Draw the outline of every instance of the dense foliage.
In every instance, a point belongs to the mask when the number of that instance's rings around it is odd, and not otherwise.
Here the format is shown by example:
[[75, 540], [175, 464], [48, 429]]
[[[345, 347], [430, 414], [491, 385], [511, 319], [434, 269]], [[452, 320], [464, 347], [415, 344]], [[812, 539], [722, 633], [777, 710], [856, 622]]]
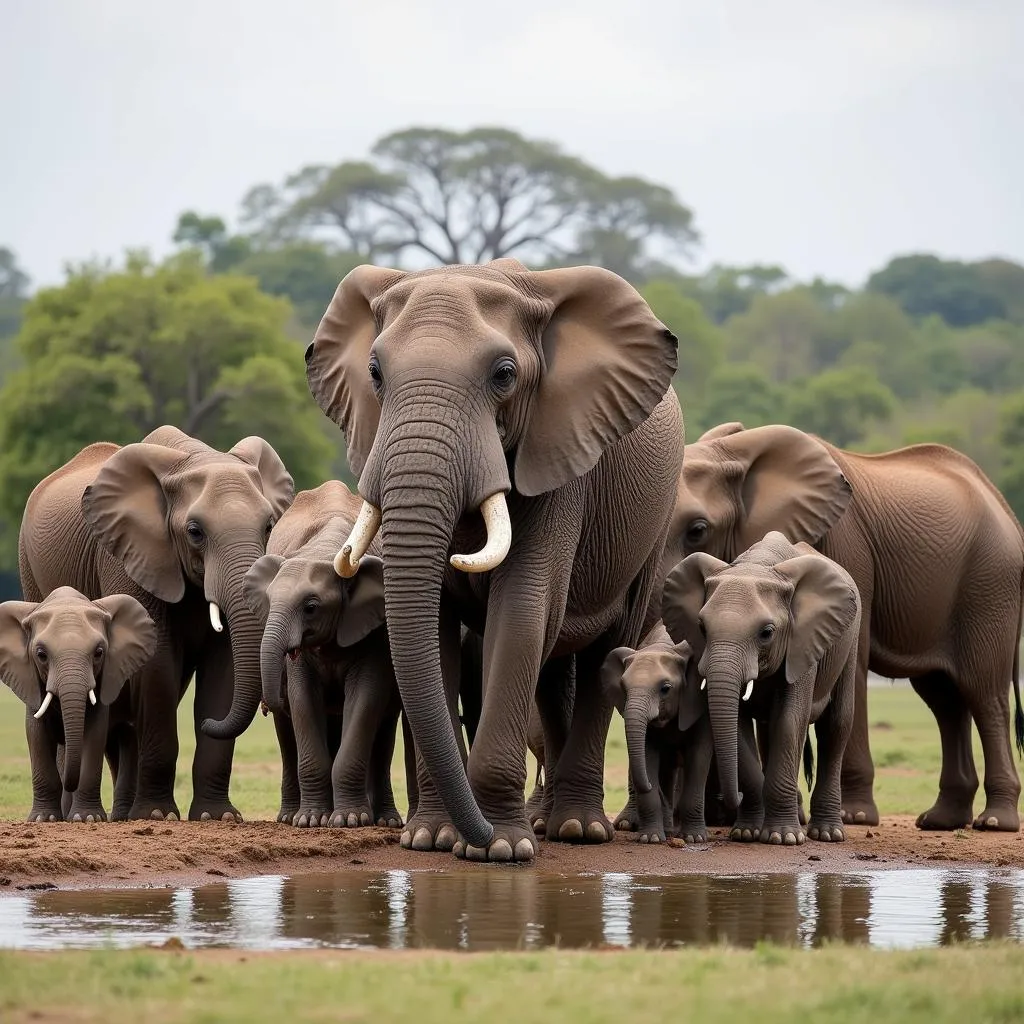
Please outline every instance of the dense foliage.
[[458, 132], [415, 127], [380, 139], [368, 160], [301, 168], [279, 185], [257, 185], [243, 198], [235, 232], [222, 217], [183, 212], [173, 234], [182, 251], [161, 265], [131, 253], [123, 269], [76, 268], [61, 287], [44, 289], [26, 302], [29, 282], [12, 252], [0, 247], [0, 571], [16, 566], [14, 540], [25, 496], [38, 479], [92, 440], [135, 441], [159, 423], [171, 422], [224, 449], [249, 432], [262, 434], [278, 448], [301, 488], [346, 472], [339, 433], [320, 415], [305, 386], [302, 350], [341, 278], [359, 262], [420, 266], [514, 256], [534, 267], [596, 262], [628, 277], [681, 340], [676, 387], [684, 403], [689, 439], [721, 421], [788, 422], [845, 446], [870, 452], [928, 440], [950, 444], [977, 460], [1024, 517], [1024, 266], [998, 258], [970, 264], [925, 254], [899, 256], [870, 276], [862, 291], [824, 281], [796, 282], [779, 266], [715, 267], [700, 275], [683, 274], [676, 262], [698, 239], [691, 211], [666, 188], [635, 177], [612, 178], [556, 147], [497, 127]]

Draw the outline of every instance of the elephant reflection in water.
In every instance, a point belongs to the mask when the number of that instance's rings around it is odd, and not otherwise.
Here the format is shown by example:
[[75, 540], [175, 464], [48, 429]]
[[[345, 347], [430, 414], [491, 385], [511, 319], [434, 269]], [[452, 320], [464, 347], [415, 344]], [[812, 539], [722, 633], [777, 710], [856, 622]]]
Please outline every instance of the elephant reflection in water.
[[401, 908], [396, 906], [387, 872], [352, 872], [341, 878], [330, 875], [315, 875], [284, 878], [281, 889], [281, 935], [287, 939], [312, 940], [327, 945], [358, 945], [376, 948], [400, 948], [406, 944], [397, 933], [400, 924]]
[[970, 878], [956, 877], [943, 881], [940, 891], [939, 904], [942, 920], [938, 944], [943, 945], [972, 940], [1016, 938], [1020, 937], [1019, 929], [1015, 928], [1015, 904], [1019, 891], [997, 879], [986, 879], [983, 888], [984, 908], [980, 930], [972, 919], [974, 915], [974, 898], [977, 892], [976, 882]]
[[817, 874], [815, 878], [815, 910], [811, 935], [811, 944], [818, 947], [826, 942], [870, 943], [869, 925], [872, 902], [871, 886], [868, 879], [835, 874]]
[[33, 898], [29, 918], [33, 925], [46, 929], [49, 923], [62, 944], [90, 934], [114, 933], [122, 937], [131, 937], [132, 933], [143, 929], [147, 932], [173, 932], [181, 926], [175, 892], [172, 888], [154, 889], [125, 889], [112, 890], [55, 890], [43, 892]]

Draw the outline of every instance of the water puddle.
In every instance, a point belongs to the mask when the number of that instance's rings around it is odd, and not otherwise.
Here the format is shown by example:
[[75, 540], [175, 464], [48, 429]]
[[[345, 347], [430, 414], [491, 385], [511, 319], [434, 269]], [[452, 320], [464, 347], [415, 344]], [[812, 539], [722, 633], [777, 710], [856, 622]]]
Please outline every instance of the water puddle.
[[1024, 939], [1024, 871], [899, 870], [845, 874], [686, 875], [666, 877], [623, 874], [550, 875], [535, 871], [478, 870], [453, 872], [397, 871], [256, 877], [189, 888], [48, 891], [0, 898], [0, 947], [38, 949], [140, 946], [177, 937], [187, 946], [268, 949], [323, 947], [374, 949], [514, 950], [547, 948], [695, 946], [724, 943], [746, 948], [761, 940], [809, 947], [832, 939], [886, 947], [924, 947], [982, 938]]

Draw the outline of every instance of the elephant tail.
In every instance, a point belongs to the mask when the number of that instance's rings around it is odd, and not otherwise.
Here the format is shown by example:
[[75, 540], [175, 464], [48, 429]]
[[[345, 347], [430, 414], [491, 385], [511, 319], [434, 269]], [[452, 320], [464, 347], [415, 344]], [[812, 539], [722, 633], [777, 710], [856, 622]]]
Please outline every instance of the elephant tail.
[[[805, 779], [809, 792], [812, 788], [813, 779], [814, 773], [814, 755], [811, 741], [810, 728], [808, 728], [803, 749], [803, 766]], [[1018, 724], [1019, 726], [1021, 721], [1019, 718]], [[1018, 703], [1018, 714], [1020, 713]]]
[[1015, 701], [1014, 730], [1017, 751], [1019, 756], [1024, 755], [1024, 714], [1022, 710], [1019, 673], [1021, 632], [1021, 622], [1024, 617], [1024, 576], [1022, 576], [1021, 598], [1022, 602], [1018, 617], [1018, 626], [1013, 657], [1012, 680]]

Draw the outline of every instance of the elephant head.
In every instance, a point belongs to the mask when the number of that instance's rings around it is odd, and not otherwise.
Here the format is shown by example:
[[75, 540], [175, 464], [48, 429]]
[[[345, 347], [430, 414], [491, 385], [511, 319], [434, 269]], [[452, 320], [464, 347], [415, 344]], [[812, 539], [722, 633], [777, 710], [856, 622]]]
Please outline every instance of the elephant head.
[[[91, 601], [69, 586], [56, 589], [43, 602], [8, 601], [0, 605], [0, 676], [38, 720], [59, 712], [63, 722], [65, 757], [63, 786], [72, 793], [78, 788], [83, 740], [87, 715], [101, 714], [118, 697], [126, 680], [151, 658], [156, 648], [156, 628], [140, 602], [124, 594]], [[55, 700], [58, 707], [49, 710]]]
[[824, 443], [790, 426], [772, 425], [747, 430], [739, 423], [720, 424], [687, 446], [666, 550], [665, 573], [681, 558], [700, 550], [730, 562], [771, 531], [780, 531], [792, 540], [816, 544], [843, 515], [851, 499], [852, 489]]
[[[516, 261], [504, 258], [484, 266], [448, 267], [413, 274], [362, 265], [343, 279], [306, 353], [308, 382], [319, 405], [343, 430], [364, 505], [353, 532], [337, 555], [336, 566], [341, 575], [352, 575], [377, 530], [381, 530], [389, 637], [402, 699], [418, 746], [450, 816], [468, 844], [486, 846], [494, 833], [471, 793], [445, 706], [440, 665], [438, 625], [440, 595], [447, 564], [463, 572], [488, 572], [502, 564], [514, 540], [506, 499], [508, 491], [528, 498], [562, 488], [593, 469], [606, 449], [644, 421], [665, 396], [677, 364], [676, 341], [631, 285], [607, 270], [590, 267], [531, 272]], [[453, 537], [483, 519], [487, 539], [479, 553], [452, 553]]]
[[682, 560], [666, 579], [663, 603], [664, 622], [672, 636], [685, 638], [693, 647], [707, 700], [723, 797], [726, 806], [738, 809], [742, 796], [737, 787], [737, 731], [740, 702], [750, 699], [755, 681], [784, 671], [785, 685], [814, 685], [813, 673], [824, 654], [854, 623], [860, 606], [855, 584], [845, 570], [804, 543], [794, 545], [778, 532], [772, 532], [730, 566], [706, 553], [695, 553]]
[[647, 729], [652, 726], [659, 729], [675, 721], [681, 731], [688, 730], [705, 711], [704, 702], [695, 678], [689, 671], [692, 655], [691, 647], [686, 641], [673, 645], [666, 635], [665, 641], [643, 646], [637, 650], [627, 647], [615, 648], [606, 658], [602, 666], [601, 677], [606, 699], [618, 709], [624, 719], [630, 770], [634, 785], [639, 792], [648, 793], [653, 788], [646, 769], [645, 742]]
[[[283, 710], [281, 683], [285, 656], [296, 658], [301, 649], [332, 645], [344, 648], [356, 644], [385, 622], [383, 562], [370, 554], [361, 559], [358, 573], [350, 578], [339, 577], [334, 568], [332, 558], [290, 557], [268, 554], [257, 560], [245, 577], [245, 597], [254, 612], [265, 624], [261, 651], [263, 699], [274, 712]], [[336, 533], [335, 551], [350, 533], [350, 525], [339, 520], [330, 532]]]
[[262, 628], [243, 598], [244, 574], [264, 552], [271, 528], [294, 498], [294, 483], [274, 449], [262, 437], [247, 437], [224, 454], [169, 427], [161, 427], [142, 442], [124, 446], [108, 459], [82, 497], [83, 514], [94, 534], [137, 584], [158, 599], [173, 604], [184, 599], [187, 584], [201, 589], [209, 606], [211, 628], [219, 633], [224, 627], [220, 609], [226, 613], [234, 671], [234, 688], [230, 712], [223, 721], [205, 720], [200, 724], [205, 734], [226, 740], [241, 734], [254, 718], [261, 694], [259, 651]]

